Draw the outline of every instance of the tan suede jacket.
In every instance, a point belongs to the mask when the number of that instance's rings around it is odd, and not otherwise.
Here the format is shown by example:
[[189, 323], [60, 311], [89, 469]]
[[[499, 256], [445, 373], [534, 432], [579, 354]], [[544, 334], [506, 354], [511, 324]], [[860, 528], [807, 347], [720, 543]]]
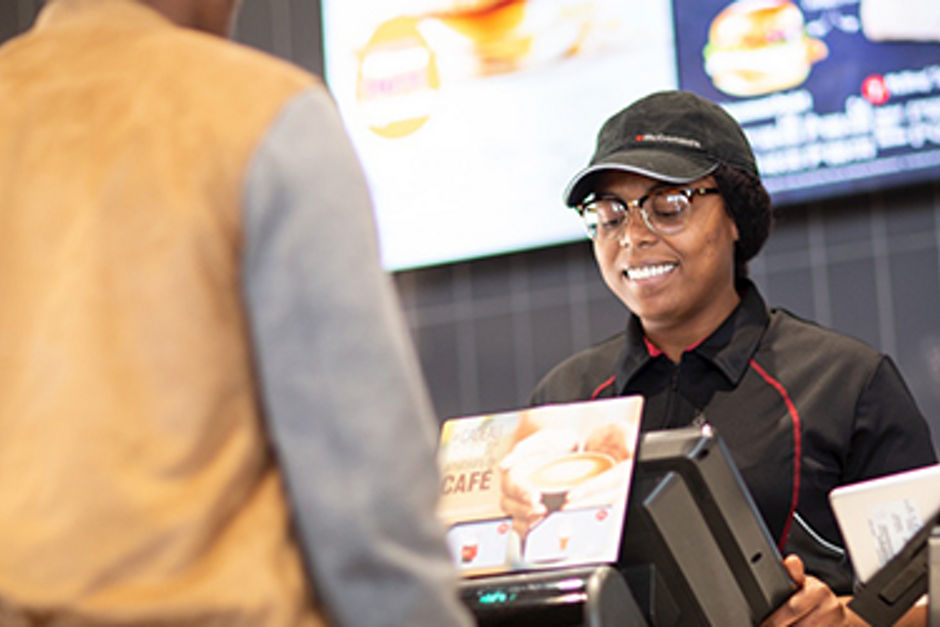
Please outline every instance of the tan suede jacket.
[[143, 4], [118, 0], [56, 0], [43, 11], [34, 29], [0, 49], [0, 296], [0, 625], [316, 625], [322, 622], [309, 599], [300, 553], [291, 535], [281, 478], [265, 441], [239, 289], [243, 172], [263, 133], [289, 98], [315, 81], [298, 69], [226, 41], [174, 26]]

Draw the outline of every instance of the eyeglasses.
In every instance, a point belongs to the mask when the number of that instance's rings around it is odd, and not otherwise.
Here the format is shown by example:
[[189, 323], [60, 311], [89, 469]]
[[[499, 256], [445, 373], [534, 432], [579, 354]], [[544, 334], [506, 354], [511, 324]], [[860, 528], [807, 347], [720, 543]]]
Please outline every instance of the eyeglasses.
[[578, 212], [590, 237], [597, 241], [605, 241], [613, 239], [621, 233], [630, 222], [630, 207], [638, 210], [647, 228], [658, 235], [673, 235], [684, 229], [688, 222], [691, 212], [692, 200], [695, 196], [720, 193], [717, 187], [701, 188], [658, 188], [639, 198], [631, 201], [625, 201], [616, 196], [604, 195], [597, 197], [590, 197], [575, 208]]

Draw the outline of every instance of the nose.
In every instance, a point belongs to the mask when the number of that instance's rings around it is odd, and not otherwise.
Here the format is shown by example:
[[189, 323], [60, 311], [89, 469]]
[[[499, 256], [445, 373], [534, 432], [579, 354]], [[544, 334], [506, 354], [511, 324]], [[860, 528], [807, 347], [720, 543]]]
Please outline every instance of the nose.
[[638, 247], [651, 244], [657, 240], [659, 236], [648, 226], [639, 208], [631, 206], [629, 218], [623, 227], [621, 232], [618, 237], [618, 242], [621, 247]]

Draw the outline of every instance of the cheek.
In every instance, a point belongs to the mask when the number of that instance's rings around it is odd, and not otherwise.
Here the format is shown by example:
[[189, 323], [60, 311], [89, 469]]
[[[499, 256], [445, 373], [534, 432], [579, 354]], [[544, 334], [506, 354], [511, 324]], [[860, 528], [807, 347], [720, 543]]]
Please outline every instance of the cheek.
[[737, 238], [736, 228], [733, 222], [728, 218], [722, 215], [721, 217], [717, 217], [703, 230], [700, 242], [703, 248], [707, 250], [712, 254], [721, 255], [725, 254], [729, 251], [733, 252], [734, 243]]
[[595, 260], [605, 280], [608, 280], [608, 275], [617, 274], [616, 265], [617, 253], [606, 248], [599, 248], [595, 243], [594, 250]]
[[726, 248], [725, 244], [726, 239], [722, 233], [713, 231], [707, 235], [703, 243], [703, 249], [711, 255], [716, 255]]
[[734, 268], [734, 244], [735, 240], [730, 229], [719, 228], [711, 231], [703, 241], [702, 251], [709, 259], [710, 265], [717, 266], [726, 266], [729, 268]]

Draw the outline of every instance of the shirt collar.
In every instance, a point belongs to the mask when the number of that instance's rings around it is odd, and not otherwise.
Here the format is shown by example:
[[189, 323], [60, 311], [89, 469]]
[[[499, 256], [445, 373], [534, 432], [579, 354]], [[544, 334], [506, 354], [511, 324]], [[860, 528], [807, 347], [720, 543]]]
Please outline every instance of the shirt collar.
[[[693, 352], [713, 365], [731, 382], [735, 384], [745, 375], [751, 356], [756, 352], [759, 341], [769, 321], [769, 316], [766, 305], [755, 285], [750, 280], [744, 280], [738, 285], [741, 301], [731, 314], [713, 333], [697, 344], [687, 349], [686, 352]], [[620, 367], [615, 377], [618, 391], [623, 392], [629, 382], [650, 362], [658, 358], [669, 359], [646, 339], [638, 317], [632, 314], [625, 333], [626, 343], [620, 359]]]

